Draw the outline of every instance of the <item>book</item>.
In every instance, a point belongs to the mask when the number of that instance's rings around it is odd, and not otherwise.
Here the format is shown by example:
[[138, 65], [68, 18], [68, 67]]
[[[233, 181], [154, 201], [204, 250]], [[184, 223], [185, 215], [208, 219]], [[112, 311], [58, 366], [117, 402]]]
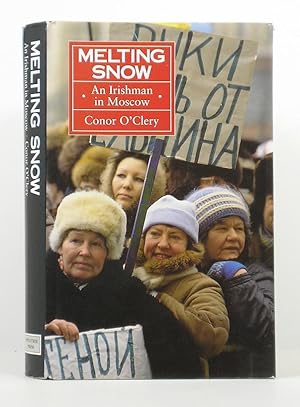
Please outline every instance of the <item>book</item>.
[[[26, 295], [25, 372], [28, 376], [56, 379], [131, 379], [208, 377], [275, 377], [273, 259], [273, 232], [263, 233], [261, 218], [266, 199], [273, 199], [272, 126], [272, 25], [262, 23], [162, 23], [43, 22], [26, 25], [23, 36], [25, 192], [26, 212]], [[121, 258], [125, 274], [130, 276], [135, 265], [145, 217], [155, 191], [160, 168], [164, 167], [165, 192], [181, 200], [197, 187], [218, 184], [232, 184], [240, 190], [251, 210], [255, 225], [253, 231], [257, 245], [267, 249], [262, 253], [251, 246], [252, 263], [248, 271], [255, 290], [265, 290], [258, 281], [256, 264], [264, 263], [268, 284], [267, 300], [258, 306], [265, 307], [267, 323], [259, 319], [239, 326], [221, 352], [208, 358], [200, 352], [199, 375], [183, 370], [182, 377], [170, 368], [156, 375], [147, 337], [139, 318], [117, 320], [127, 321], [126, 325], [99, 323], [80, 330], [77, 340], [66, 340], [65, 331], [56, 327], [49, 331], [49, 292], [56, 279], [47, 277], [51, 268], [61, 275], [59, 255], [49, 248], [58, 210], [63, 199], [76, 191], [100, 190], [110, 195], [103, 182], [110, 158], [120, 151], [137, 156], [146, 156], [143, 186], [134, 212], [123, 208], [127, 215], [126, 248]], [[76, 290], [84, 290], [87, 285], [77, 284]], [[220, 283], [226, 300], [227, 288]], [[242, 359], [249, 368], [242, 369]], [[57, 310], [57, 318], [64, 318]], [[174, 348], [179, 345], [174, 338]]]

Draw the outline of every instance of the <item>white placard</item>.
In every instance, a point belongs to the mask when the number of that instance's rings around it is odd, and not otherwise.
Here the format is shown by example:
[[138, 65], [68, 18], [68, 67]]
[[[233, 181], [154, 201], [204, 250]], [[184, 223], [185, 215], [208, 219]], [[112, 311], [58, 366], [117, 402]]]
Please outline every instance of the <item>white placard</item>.
[[151, 379], [151, 371], [147, 353], [145, 347], [142, 327], [139, 325], [110, 329], [102, 329], [80, 333], [79, 340], [74, 342], [66, 341], [63, 336], [49, 336], [45, 337], [45, 358], [44, 362], [45, 370], [45, 377], [53, 379]]

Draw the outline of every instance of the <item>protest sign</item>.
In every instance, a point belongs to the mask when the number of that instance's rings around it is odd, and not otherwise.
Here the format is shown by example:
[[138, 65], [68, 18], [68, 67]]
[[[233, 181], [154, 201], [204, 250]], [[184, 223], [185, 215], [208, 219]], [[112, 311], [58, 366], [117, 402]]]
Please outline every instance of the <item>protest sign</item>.
[[119, 328], [109, 329], [102, 329], [80, 333], [79, 340], [74, 342], [66, 341], [63, 336], [45, 336], [45, 376], [52, 379], [151, 379], [151, 371], [147, 353], [145, 348], [142, 327], [139, 325]]
[[[186, 31], [154, 24], [118, 24], [110, 24], [110, 40], [145, 41], [174, 41], [176, 57], [175, 102], [176, 122], [175, 137], [162, 137], [165, 140], [163, 154], [169, 157], [176, 157], [187, 161], [217, 166], [227, 168], [235, 168], [238, 156], [240, 142], [243, 131], [243, 126], [257, 52], [257, 43], [246, 40], [190, 31]], [[151, 153], [155, 137], [147, 136], [130, 136], [126, 137], [92, 136], [92, 143], [103, 146], [147, 154]]]

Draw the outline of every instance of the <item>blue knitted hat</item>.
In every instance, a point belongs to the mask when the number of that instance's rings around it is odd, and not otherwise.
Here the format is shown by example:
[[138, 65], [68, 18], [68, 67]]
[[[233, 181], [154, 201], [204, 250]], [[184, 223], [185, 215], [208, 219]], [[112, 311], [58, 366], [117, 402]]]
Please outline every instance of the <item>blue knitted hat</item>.
[[183, 231], [196, 243], [198, 242], [199, 225], [196, 218], [195, 205], [191, 202], [182, 200], [178, 200], [174, 197], [170, 195], [166, 195], [159, 199], [149, 207], [147, 211], [143, 228], [143, 233], [147, 231], [152, 226], [160, 224], [173, 226]]
[[230, 216], [239, 216], [248, 228], [250, 225], [250, 220], [249, 209], [241, 194], [229, 187], [223, 186], [214, 186], [199, 189], [193, 192], [186, 197], [186, 200], [195, 203], [196, 209], [196, 216], [199, 226], [200, 233], [202, 234], [209, 230], [214, 223], [222, 218]]

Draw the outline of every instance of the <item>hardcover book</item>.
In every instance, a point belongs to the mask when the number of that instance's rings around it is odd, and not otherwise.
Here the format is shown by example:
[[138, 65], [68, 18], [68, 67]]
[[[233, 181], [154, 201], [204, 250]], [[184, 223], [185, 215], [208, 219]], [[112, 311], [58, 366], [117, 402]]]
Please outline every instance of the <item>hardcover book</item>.
[[[263, 23], [165, 23], [44, 22], [26, 25], [23, 35], [25, 195], [26, 215], [26, 318], [25, 351], [26, 376], [57, 380], [79, 379], [178, 379], [275, 377], [273, 248], [272, 58], [272, 25]], [[217, 246], [220, 254], [212, 254]]]

